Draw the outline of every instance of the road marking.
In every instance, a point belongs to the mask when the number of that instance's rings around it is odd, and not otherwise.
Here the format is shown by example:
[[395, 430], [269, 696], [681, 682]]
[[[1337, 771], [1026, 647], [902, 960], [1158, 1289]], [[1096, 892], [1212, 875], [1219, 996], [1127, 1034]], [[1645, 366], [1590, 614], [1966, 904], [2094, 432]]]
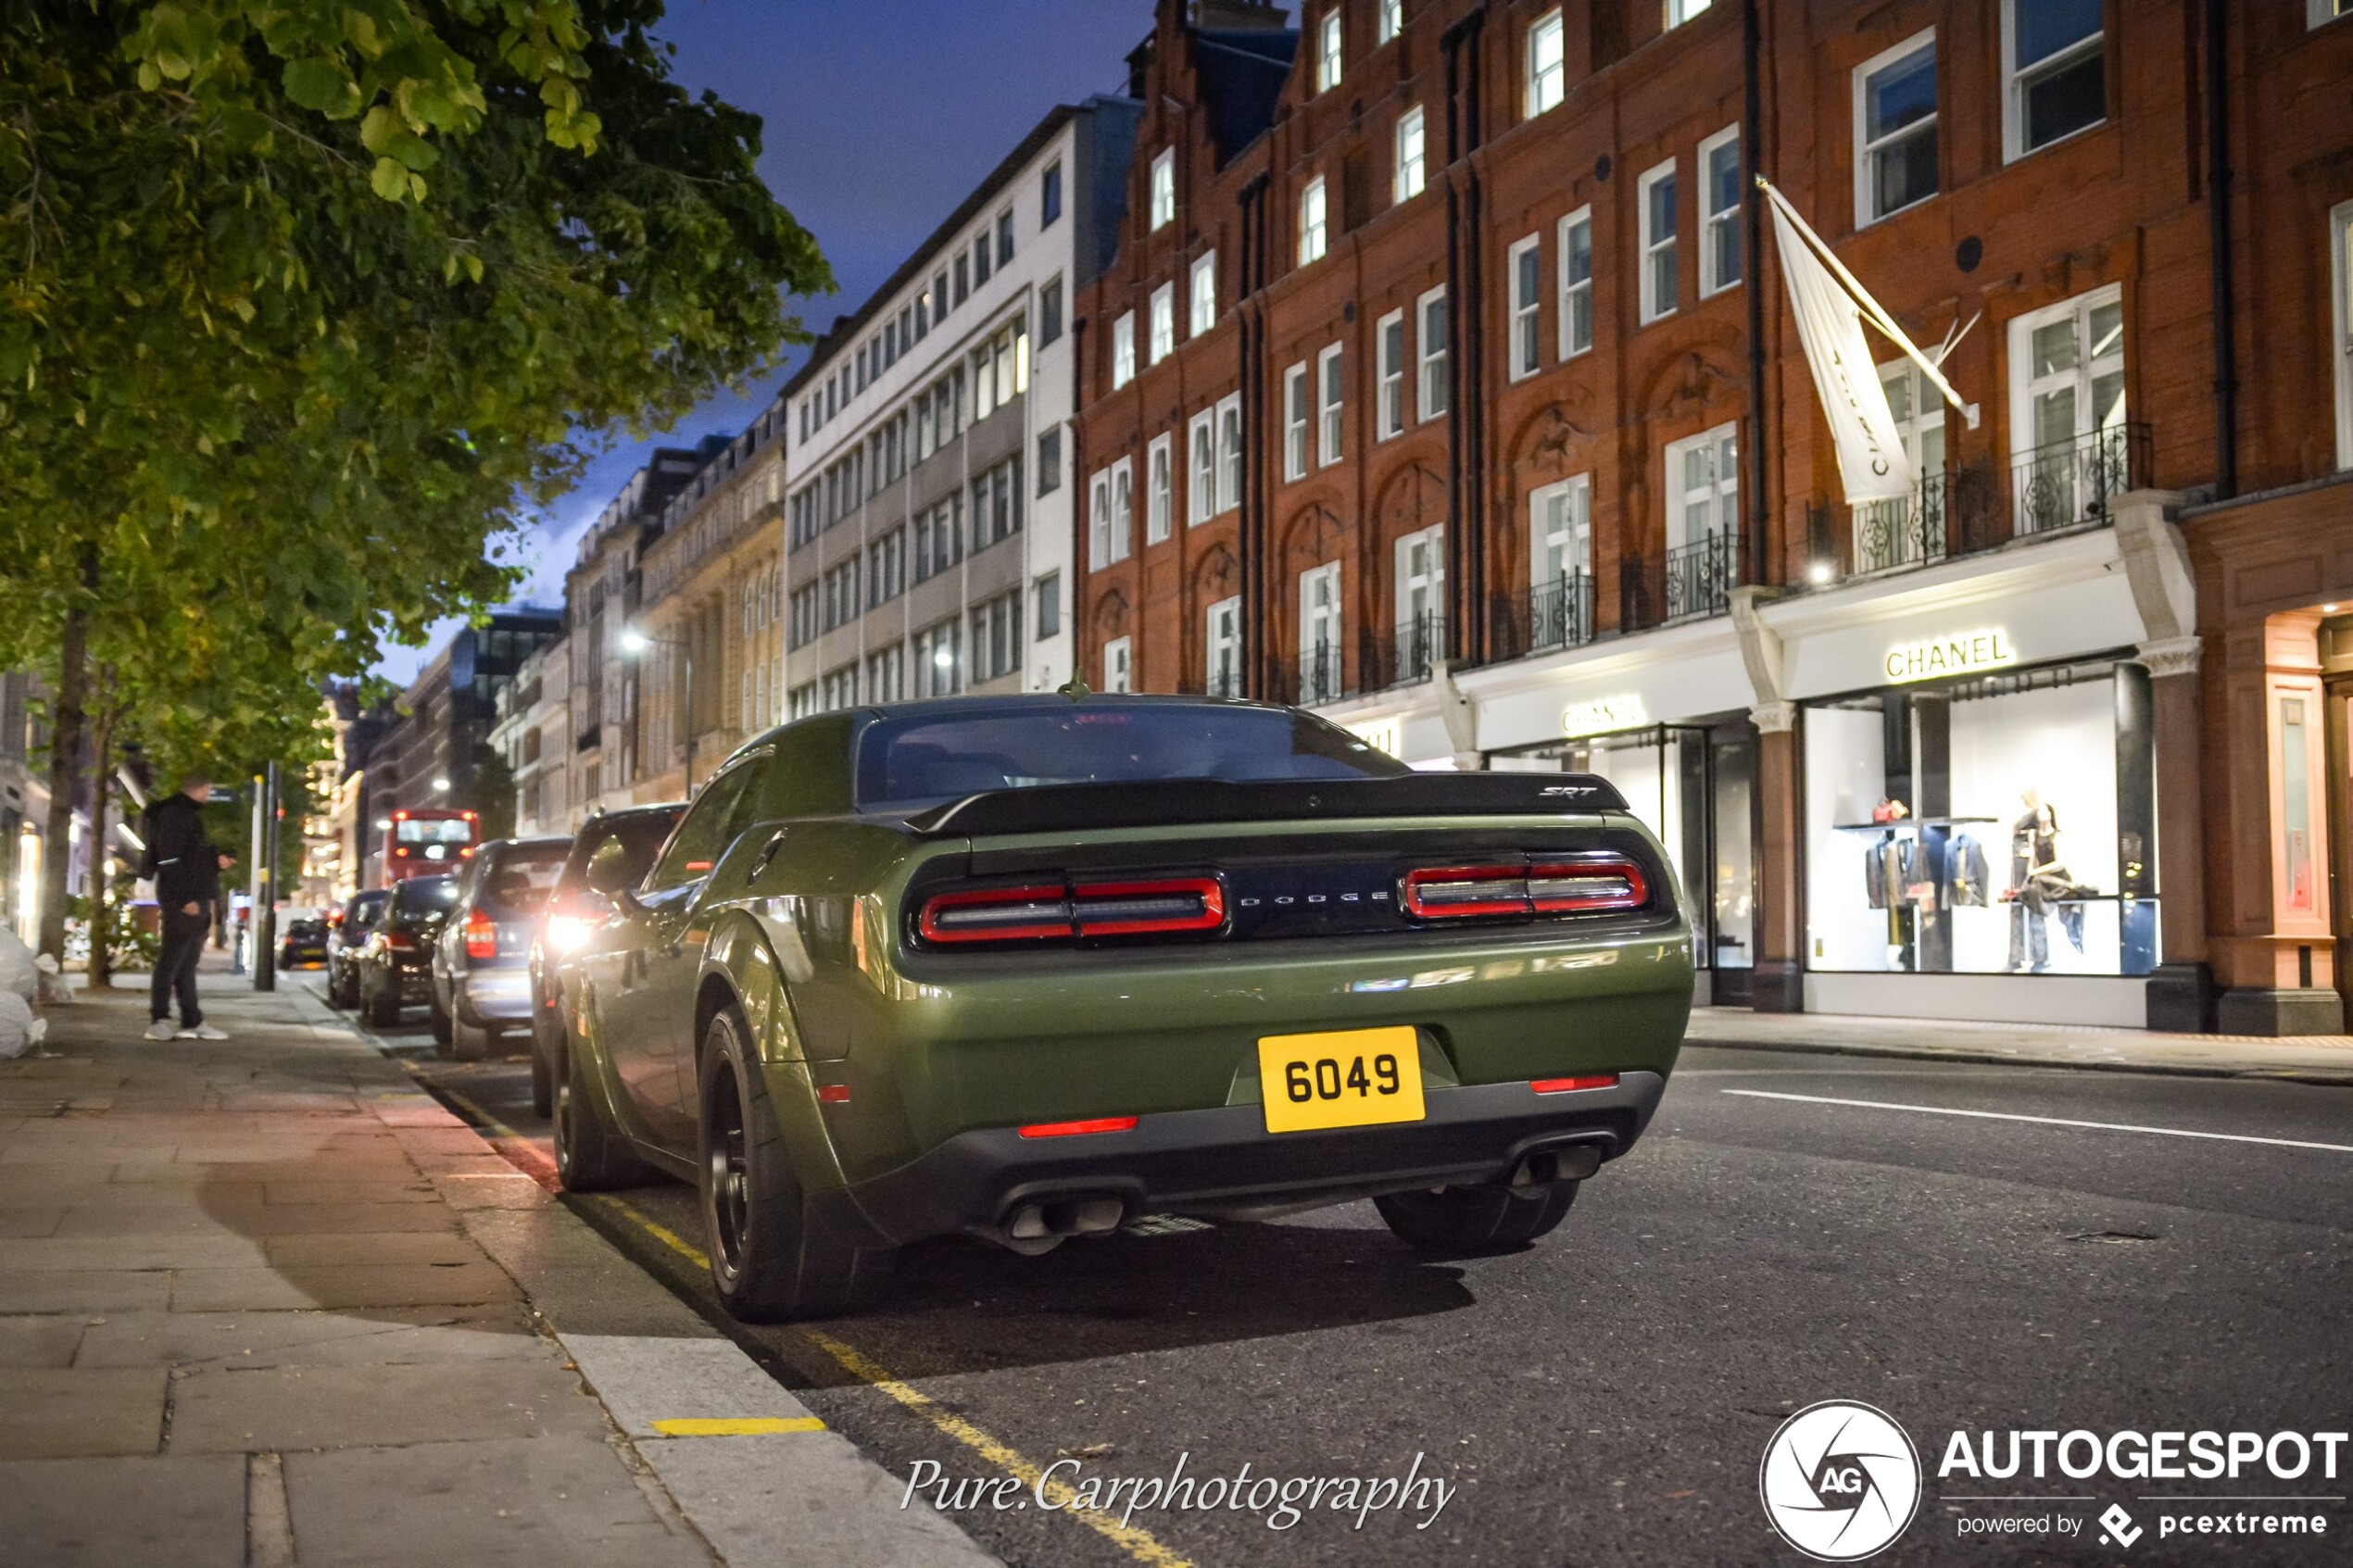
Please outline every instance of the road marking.
[[1884, 1110], [2095, 1130], [2114, 1131], [2353, 1154], [2353, 1146], [2146, 1125], [2056, 1118], [1894, 1102], [1885, 1102], [1757, 1090], [1722, 1089], [1718, 1092], [1730, 1096], [1824, 1105]]
[[[1061, 1481], [1047, 1481], [1042, 1469], [1014, 1449], [935, 1401], [853, 1348], [821, 1332], [804, 1327], [797, 1332], [860, 1381], [877, 1389], [1000, 1469], [1021, 1480], [1033, 1497], [1041, 1496], [1068, 1516], [1084, 1523], [1151, 1568], [1193, 1568], [1189, 1562], [1144, 1531], [1101, 1511], [1076, 1506], [1076, 1491]], [[598, 1199], [623, 1215], [654, 1238], [702, 1269], [708, 1267], [708, 1255], [623, 1198], [600, 1194]]]
[[670, 1437], [736, 1436], [792, 1433], [823, 1432], [826, 1425], [821, 1418], [801, 1417], [673, 1418], [655, 1420], [648, 1424], [655, 1432]]
[[420, 1086], [452, 1102], [479, 1132], [485, 1134], [495, 1151], [551, 1193], [560, 1189], [560, 1179], [556, 1163], [526, 1135], [506, 1123], [472, 1098], [456, 1090], [429, 1079], [416, 1063], [396, 1058]]

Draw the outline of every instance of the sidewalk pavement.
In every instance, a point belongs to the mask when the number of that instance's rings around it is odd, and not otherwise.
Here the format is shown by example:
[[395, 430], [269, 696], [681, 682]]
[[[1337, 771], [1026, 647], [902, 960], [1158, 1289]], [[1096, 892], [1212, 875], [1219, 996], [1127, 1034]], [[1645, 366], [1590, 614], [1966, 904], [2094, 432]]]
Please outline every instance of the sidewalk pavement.
[[144, 985], [54, 1008], [44, 1054], [0, 1064], [0, 1562], [99, 1568], [170, 1561], [176, 1568], [574, 1565], [969, 1565], [994, 1562], [933, 1512], [898, 1507], [903, 1485], [821, 1423], [740, 1350], [365, 1044], [297, 981], [266, 996], [220, 972], [206, 973], [205, 1005], [229, 1041], [146, 1043]]
[[1685, 1041], [1688, 1045], [1732, 1048], [1885, 1057], [2213, 1077], [2259, 1077], [2329, 1085], [2353, 1085], [2353, 1035], [2276, 1037], [2205, 1035], [2073, 1025], [1982, 1022], [1851, 1015], [1763, 1013], [1730, 1008], [1695, 1008]]

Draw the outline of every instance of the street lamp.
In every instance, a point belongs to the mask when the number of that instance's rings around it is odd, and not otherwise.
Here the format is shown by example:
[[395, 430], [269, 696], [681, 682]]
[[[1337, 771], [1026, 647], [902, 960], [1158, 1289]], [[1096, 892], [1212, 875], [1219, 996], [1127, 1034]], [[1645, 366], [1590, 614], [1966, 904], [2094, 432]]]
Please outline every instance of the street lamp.
[[619, 644], [624, 652], [634, 657], [643, 655], [650, 646], [661, 646], [679, 650], [683, 664], [684, 688], [682, 713], [685, 736], [685, 793], [692, 797], [696, 728], [693, 707], [694, 686], [694, 665], [690, 645], [682, 640], [655, 636], [635, 627], [623, 629]]
[[451, 787], [449, 779], [445, 776], [434, 778], [432, 782], [432, 787], [434, 792], [446, 794]]

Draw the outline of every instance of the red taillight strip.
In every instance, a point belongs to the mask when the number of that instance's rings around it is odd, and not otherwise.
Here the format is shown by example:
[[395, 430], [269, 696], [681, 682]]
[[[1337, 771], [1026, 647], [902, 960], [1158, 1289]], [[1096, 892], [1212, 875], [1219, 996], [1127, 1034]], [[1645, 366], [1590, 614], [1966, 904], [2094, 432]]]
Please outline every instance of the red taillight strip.
[[1648, 903], [1649, 884], [1642, 867], [1629, 857], [1611, 851], [1556, 856], [1529, 864], [1425, 867], [1413, 869], [1403, 878], [1403, 906], [1416, 919], [1453, 919], [1491, 916], [1590, 912], [1637, 909]]
[[1525, 864], [1416, 868], [1404, 877], [1403, 902], [1407, 912], [1418, 918], [1459, 918], [1485, 915], [1527, 913], [1529, 909]]
[[1617, 1073], [1548, 1078], [1531, 1081], [1529, 1085], [1534, 1094], [1544, 1095], [1614, 1087], [1620, 1082]]
[[1563, 857], [1531, 864], [1528, 873], [1532, 907], [1539, 912], [1575, 912], [1641, 908], [1648, 899], [1648, 881], [1639, 864], [1627, 856], [1600, 852]]
[[1018, 1129], [1018, 1136], [1026, 1139], [1053, 1137], [1129, 1131], [1137, 1127], [1139, 1117], [1132, 1115], [1025, 1125]]
[[1117, 883], [1078, 884], [1074, 891], [1074, 904], [1080, 935], [1091, 936], [1212, 930], [1223, 925], [1226, 916], [1222, 887], [1214, 878], [1194, 877]]
[[924, 903], [917, 928], [925, 940], [941, 944], [1067, 937], [1076, 935], [1064, 887], [1059, 884], [1012, 888], [959, 891], [936, 895]]
[[834, 1104], [848, 1103], [851, 1098], [851, 1087], [847, 1085], [820, 1085], [815, 1088], [815, 1098], [821, 1103]]

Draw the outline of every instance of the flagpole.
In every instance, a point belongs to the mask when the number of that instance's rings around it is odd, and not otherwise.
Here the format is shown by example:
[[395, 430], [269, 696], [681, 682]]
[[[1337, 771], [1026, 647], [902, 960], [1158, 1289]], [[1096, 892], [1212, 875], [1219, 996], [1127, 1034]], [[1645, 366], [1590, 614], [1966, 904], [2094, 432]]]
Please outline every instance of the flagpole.
[[1929, 360], [1775, 186], [1760, 174], [1755, 177], [1755, 183], [1792, 223], [1809, 246], [1841, 282], [1864, 315], [1919, 367], [1949, 403], [1962, 412], [1969, 429], [1976, 429], [1981, 421], [1979, 406], [1965, 401], [1947, 381], [1937, 365]]

